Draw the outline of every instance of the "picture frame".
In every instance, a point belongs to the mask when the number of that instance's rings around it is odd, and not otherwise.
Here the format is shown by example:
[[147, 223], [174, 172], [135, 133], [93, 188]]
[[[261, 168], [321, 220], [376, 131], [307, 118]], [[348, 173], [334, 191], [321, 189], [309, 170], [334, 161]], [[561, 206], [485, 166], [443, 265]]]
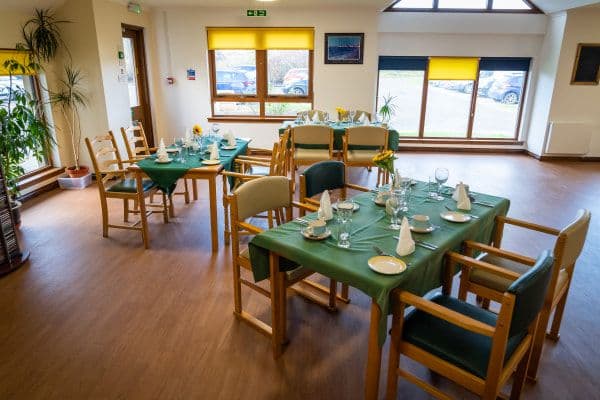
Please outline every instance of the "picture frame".
[[571, 80], [571, 85], [599, 85], [600, 77], [600, 43], [579, 43], [577, 49]]
[[364, 33], [325, 33], [324, 62], [326, 64], [363, 64], [364, 52]]

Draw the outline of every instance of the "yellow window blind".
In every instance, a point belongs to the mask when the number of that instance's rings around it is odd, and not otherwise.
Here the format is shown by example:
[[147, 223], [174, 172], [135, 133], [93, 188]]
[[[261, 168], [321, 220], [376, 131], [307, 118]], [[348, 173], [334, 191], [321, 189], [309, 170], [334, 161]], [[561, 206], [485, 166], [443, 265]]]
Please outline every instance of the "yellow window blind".
[[298, 49], [313, 50], [314, 44], [314, 29], [310, 28], [207, 28], [208, 50], [245, 49], [263, 50], [274, 49], [284, 50], [286, 49], [293, 50]]
[[431, 57], [429, 61], [429, 69], [428, 74], [429, 80], [475, 80], [477, 75], [479, 59], [477, 58], [442, 57]]
[[[22, 65], [27, 66], [29, 63], [29, 53], [21, 51], [13, 50], [0, 50], [0, 76], [5, 76], [9, 75], [9, 70], [4, 67], [4, 63], [8, 60], [14, 59], [15, 60]], [[25, 75], [33, 75], [36, 73], [34, 70], [26, 69]], [[17, 70], [19, 71], [13, 72], [13, 75], [23, 75], [22, 70]]]

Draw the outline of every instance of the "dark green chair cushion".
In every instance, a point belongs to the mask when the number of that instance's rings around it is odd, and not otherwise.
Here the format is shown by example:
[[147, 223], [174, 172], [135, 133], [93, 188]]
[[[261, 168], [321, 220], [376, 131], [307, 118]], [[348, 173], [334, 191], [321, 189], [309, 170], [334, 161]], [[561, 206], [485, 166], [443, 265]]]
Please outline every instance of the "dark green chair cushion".
[[[403, 331], [403, 340], [420, 348], [481, 378], [486, 378], [492, 343], [492, 338], [469, 331], [421, 311], [415, 309], [406, 316]], [[434, 295], [429, 300], [442, 306], [482, 322], [491, 326], [495, 326], [497, 318], [496, 314], [478, 307], [438, 293]], [[525, 336], [524, 333], [509, 338], [505, 357], [505, 361], [508, 360]]]
[[[110, 192], [134, 193], [137, 191], [136, 180], [132, 178], [128, 178], [126, 179], [122, 179], [118, 181], [110, 187], [107, 191]], [[155, 187], [156, 185], [152, 180], [148, 179], [142, 179], [142, 187], [144, 192], [149, 190]]]
[[314, 164], [304, 171], [303, 176], [304, 174], [306, 185], [306, 196], [311, 197], [327, 190], [342, 189], [345, 185], [345, 167], [344, 163], [337, 161], [323, 161]]

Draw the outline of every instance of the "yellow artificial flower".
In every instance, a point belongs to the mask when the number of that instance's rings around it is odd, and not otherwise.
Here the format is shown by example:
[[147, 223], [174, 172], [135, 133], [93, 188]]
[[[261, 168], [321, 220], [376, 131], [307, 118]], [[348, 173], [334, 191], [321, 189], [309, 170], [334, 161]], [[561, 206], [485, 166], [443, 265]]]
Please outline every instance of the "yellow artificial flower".
[[195, 124], [192, 129], [194, 134], [200, 136], [202, 133], [202, 128], [199, 124]]
[[342, 107], [336, 107], [336, 112], [337, 110], [338, 114], [344, 114], [348, 111], [346, 110]]

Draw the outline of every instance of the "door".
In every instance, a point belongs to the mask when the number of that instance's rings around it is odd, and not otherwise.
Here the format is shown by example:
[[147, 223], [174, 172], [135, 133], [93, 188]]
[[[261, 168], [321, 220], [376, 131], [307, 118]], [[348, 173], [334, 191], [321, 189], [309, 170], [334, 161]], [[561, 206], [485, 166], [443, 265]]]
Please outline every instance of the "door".
[[127, 25], [122, 25], [122, 36], [129, 96], [132, 120], [135, 123], [141, 121], [150, 147], [154, 147], [154, 138], [152, 126], [152, 120], [149, 99], [146, 64], [144, 46], [143, 28]]

